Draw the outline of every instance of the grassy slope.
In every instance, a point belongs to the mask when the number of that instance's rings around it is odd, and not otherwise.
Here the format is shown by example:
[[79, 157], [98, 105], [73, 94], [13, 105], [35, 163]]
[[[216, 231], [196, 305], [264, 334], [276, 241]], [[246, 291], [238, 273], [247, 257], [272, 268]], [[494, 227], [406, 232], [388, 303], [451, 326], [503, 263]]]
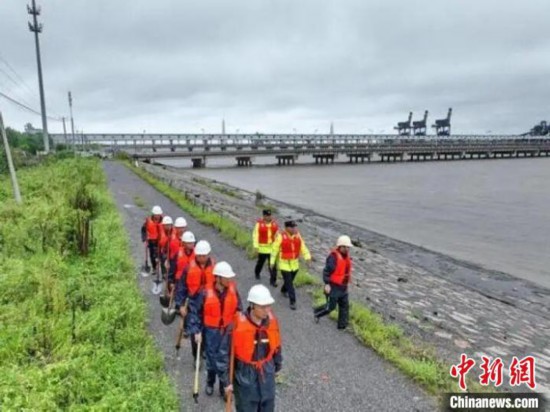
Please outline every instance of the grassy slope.
[[[179, 410], [177, 398], [173, 387], [163, 371], [163, 360], [146, 329], [146, 306], [135, 280], [135, 269], [130, 256], [126, 234], [119, 215], [107, 189], [105, 178], [99, 162], [89, 159], [59, 161], [19, 172], [24, 205], [18, 208], [11, 199], [9, 182], [4, 178], [0, 183], [0, 410]], [[81, 257], [72, 251], [67, 238], [72, 210], [67, 201], [76, 183], [84, 180], [99, 203], [99, 213], [93, 224], [95, 247], [89, 257]]]

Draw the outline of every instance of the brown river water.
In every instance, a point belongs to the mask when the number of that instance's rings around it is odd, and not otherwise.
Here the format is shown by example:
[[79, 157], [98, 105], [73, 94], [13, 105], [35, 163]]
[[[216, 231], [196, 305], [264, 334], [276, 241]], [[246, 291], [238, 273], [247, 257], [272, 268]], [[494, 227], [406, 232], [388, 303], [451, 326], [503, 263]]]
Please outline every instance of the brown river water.
[[[269, 165], [274, 159], [258, 159], [259, 165], [249, 168], [235, 168], [233, 159], [208, 160], [208, 168], [192, 171], [200, 175], [251, 191], [259, 190], [270, 197], [293, 204], [414, 244], [492, 269], [502, 271], [550, 288], [550, 162], [549, 158], [406, 163], [384, 164], [378, 163], [354, 165], [340, 164], [315, 166], [305, 157], [298, 166], [280, 167]], [[189, 160], [170, 159], [162, 162], [174, 166], [189, 168]]]

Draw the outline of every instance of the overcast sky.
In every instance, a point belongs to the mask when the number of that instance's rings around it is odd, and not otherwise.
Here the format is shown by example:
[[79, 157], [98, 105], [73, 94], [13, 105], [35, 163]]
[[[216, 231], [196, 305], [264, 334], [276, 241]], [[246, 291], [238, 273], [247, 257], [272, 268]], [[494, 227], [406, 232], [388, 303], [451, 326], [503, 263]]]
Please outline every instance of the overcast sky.
[[[392, 131], [396, 122], [405, 120], [410, 110], [419, 119], [426, 109], [430, 111], [429, 122], [445, 116], [449, 106], [454, 108], [453, 128], [456, 133], [513, 133], [526, 131], [541, 120], [550, 120], [550, 1], [466, 0], [399, 1], [379, 0], [243, 0], [192, 1], [172, 0], [39, 0], [45, 32], [40, 36], [48, 115], [57, 116], [68, 115], [67, 90], [73, 91], [76, 128], [89, 132], [215, 132], [221, 131], [221, 118], [225, 118], [228, 132], [296, 132], [300, 133], [327, 132], [333, 120], [336, 133]], [[28, 30], [25, 0], [1, 0], [0, 5], [0, 91], [39, 109], [34, 38]], [[26, 122], [41, 126], [40, 117], [26, 112], [0, 97], [0, 106], [7, 124], [21, 129]], [[50, 132], [61, 132], [61, 123], [49, 121]], [[26, 85], [5, 65], [7, 61]]]

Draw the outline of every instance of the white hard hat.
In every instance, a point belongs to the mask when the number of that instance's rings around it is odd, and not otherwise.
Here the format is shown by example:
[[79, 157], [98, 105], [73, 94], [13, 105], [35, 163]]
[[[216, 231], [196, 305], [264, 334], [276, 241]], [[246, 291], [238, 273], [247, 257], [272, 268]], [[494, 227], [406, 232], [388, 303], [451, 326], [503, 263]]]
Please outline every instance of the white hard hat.
[[249, 291], [247, 301], [253, 303], [260, 305], [272, 305], [275, 301], [272, 296], [268, 288], [263, 285], [259, 284], [253, 286]]
[[181, 217], [177, 217], [179, 218], [176, 218], [174, 226], [177, 228], [182, 228], [187, 226], [187, 222], [185, 218]]
[[183, 242], [190, 243], [194, 243], [196, 240], [194, 234], [190, 231], [185, 231], [181, 237], [181, 241]]
[[157, 205], [152, 207], [151, 213], [154, 215], [162, 215], [163, 213], [163, 212], [160, 206]]
[[173, 223], [173, 221], [171, 217], [169, 216], [164, 216], [162, 220], [162, 224], [165, 225], [172, 225]]
[[195, 255], [206, 255], [210, 254], [211, 250], [211, 247], [208, 241], [202, 240], [198, 242], [197, 243], [194, 250], [195, 251]]
[[231, 267], [230, 264], [224, 261], [221, 261], [216, 264], [213, 269], [213, 275], [218, 276], [225, 278], [233, 278], [236, 276]]
[[336, 246], [338, 247], [341, 246], [349, 247], [353, 247], [350, 237], [346, 235], [341, 235], [337, 240]]

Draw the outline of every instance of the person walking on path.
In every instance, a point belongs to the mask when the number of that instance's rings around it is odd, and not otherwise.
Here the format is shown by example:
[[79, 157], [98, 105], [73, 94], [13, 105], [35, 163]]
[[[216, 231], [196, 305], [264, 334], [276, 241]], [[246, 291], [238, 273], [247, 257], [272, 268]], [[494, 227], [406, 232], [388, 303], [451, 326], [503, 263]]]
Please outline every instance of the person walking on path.
[[207, 379], [205, 391], [208, 396], [213, 395], [216, 378], [218, 376], [220, 396], [224, 396], [226, 389], [229, 385], [229, 369], [230, 335], [233, 329], [233, 322], [237, 311], [242, 312], [241, 300], [234, 280], [236, 276], [231, 266], [227, 262], [223, 261], [216, 264], [213, 269], [214, 285], [208, 285], [189, 302], [188, 311], [189, 324], [193, 326], [187, 331], [195, 336], [195, 340], [200, 340], [202, 335], [204, 339], [206, 358]]
[[156, 268], [158, 255], [159, 243], [158, 245], [163, 216], [163, 212], [160, 206], [154, 205], [151, 211], [151, 215], [146, 218], [144, 223], [141, 228], [141, 238], [145, 245], [149, 253], [150, 260], [153, 270]]
[[281, 292], [284, 296], [288, 295], [291, 309], [296, 311], [296, 294], [294, 285], [294, 281], [300, 267], [299, 258], [301, 255], [308, 265], [311, 260], [311, 255], [306, 245], [297, 229], [296, 221], [290, 220], [285, 222], [285, 230], [277, 235], [276, 239], [273, 245], [270, 260], [270, 265], [273, 269], [277, 263], [284, 281]]
[[158, 243], [159, 247], [159, 256], [160, 260], [161, 272], [163, 276], [163, 281], [166, 276], [168, 269], [168, 253], [169, 245], [173, 230], [173, 219], [169, 216], [164, 216], [160, 227], [159, 234], [159, 239]]
[[263, 217], [257, 221], [254, 227], [253, 234], [253, 246], [257, 256], [257, 262], [255, 268], [255, 277], [258, 281], [260, 278], [260, 274], [266, 261], [270, 274], [270, 284], [275, 287], [277, 286], [276, 282], [277, 268], [270, 266], [269, 262], [272, 246], [278, 231], [278, 225], [271, 215], [271, 210], [265, 208], [262, 213]]
[[324, 290], [327, 300], [326, 304], [319, 306], [314, 309], [314, 316], [316, 323], [323, 316], [327, 315], [331, 312], [338, 306], [338, 320], [337, 327], [342, 330], [347, 327], [349, 318], [349, 310], [348, 287], [351, 279], [352, 267], [352, 260], [350, 256], [350, 249], [353, 245], [349, 236], [343, 235], [337, 239], [336, 246], [330, 253], [326, 260], [324, 271], [323, 269]]
[[227, 395], [234, 393], [237, 412], [272, 412], [275, 408], [276, 377], [282, 367], [282, 348], [278, 321], [271, 309], [274, 300], [267, 288], [262, 285], [254, 285], [249, 291], [247, 299], [249, 306], [244, 313], [239, 313], [235, 316], [234, 327], [231, 342], [231, 352], [230, 361], [233, 366], [234, 374], [231, 383], [226, 390]]
[[187, 223], [186, 219], [182, 217], [177, 217], [174, 222], [174, 227], [169, 240], [167, 256], [168, 254], [169, 269], [177, 257], [181, 244], [181, 238], [187, 229]]
[[174, 284], [181, 278], [183, 271], [187, 266], [189, 262], [195, 259], [194, 249], [196, 240], [193, 232], [186, 230], [181, 237], [181, 244], [177, 252], [176, 256], [172, 260], [170, 265], [169, 278], [169, 283]]
[[200, 331], [200, 324], [192, 323], [197, 321], [197, 317], [186, 317], [188, 311], [185, 304], [188, 299], [190, 303], [202, 289], [213, 284], [214, 280], [213, 274], [214, 260], [210, 257], [211, 247], [207, 241], [201, 239], [196, 245], [194, 250], [195, 256], [194, 260], [191, 260], [187, 266], [183, 271], [182, 276], [179, 280], [176, 286], [176, 297], [175, 306], [184, 320], [184, 331], [185, 335], [190, 336], [193, 358], [196, 360], [198, 343], [197, 337], [193, 332], [198, 328]]

